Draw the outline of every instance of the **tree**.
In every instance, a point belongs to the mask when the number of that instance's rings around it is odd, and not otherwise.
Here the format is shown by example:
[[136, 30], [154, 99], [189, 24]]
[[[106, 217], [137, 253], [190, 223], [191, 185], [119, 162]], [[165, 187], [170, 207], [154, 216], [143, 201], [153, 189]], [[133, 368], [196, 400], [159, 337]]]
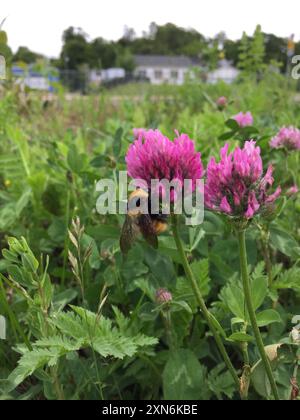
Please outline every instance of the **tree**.
[[217, 41], [219, 50], [221, 51], [225, 48], [224, 47], [227, 37], [226, 33], [223, 31], [222, 31], [215, 35], [214, 39]]
[[218, 41], [217, 39], [211, 39], [210, 41], [203, 52], [203, 58], [209, 69], [209, 70], [213, 70], [217, 68], [220, 56], [219, 46]]
[[133, 56], [129, 48], [127, 48], [121, 50], [118, 55], [116, 65], [117, 63], [117, 67], [119, 67], [123, 68], [127, 71], [129, 71], [129, 72], [134, 70], [135, 64]]
[[265, 45], [264, 34], [262, 33], [261, 26], [259, 25], [258, 24], [255, 30], [250, 50], [250, 59], [252, 70], [252, 72], [257, 74], [261, 73], [265, 66], [264, 64], [265, 54]]
[[232, 62], [234, 64], [233, 65], [237, 66], [239, 61], [239, 54], [240, 44], [240, 40], [236, 41], [234, 41], [227, 39], [224, 44], [224, 50], [226, 58]]
[[250, 46], [250, 42], [249, 38], [246, 33], [247, 32], [243, 32], [239, 48], [238, 63], [238, 68], [245, 72], [251, 72], [251, 63], [249, 53]]
[[201, 54], [205, 47], [205, 38], [198, 32], [192, 29], [187, 29], [181, 28], [171, 23], [159, 26], [152, 22], [148, 32], [144, 32], [142, 37], [136, 38], [130, 40], [122, 38], [117, 43], [124, 47], [129, 48], [132, 54], [151, 54], [158, 55], [162, 54], [167, 55], [187, 55], [193, 57], [197, 57]]
[[268, 63], [275, 60], [277, 62], [281, 64], [282, 69], [284, 71], [287, 58], [287, 40], [282, 38], [280, 38], [272, 34], [264, 34], [265, 42], [265, 62]]
[[203, 45], [202, 42], [203, 38], [201, 34], [194, 30], [188, 30], [178, 27], [171, 23], [162, 26], [158, 26], [156, 32], [154, 40], [154, 46], [156, 53], [174, 55], [178, 55], [182, 54], [187, 49], [189, 44], [193, 44], [195, 41], [198, 43], [199, 49], [198, 54], [199, 54]]
[[15, 62], [19, 62], [17, 61], [23, 62], [27, 64], [31, 64], [36, 62], [38, 60], [43, 58], [43, 56], [34, 52], [33, 52], [26, 47], [24, 46], [20, 46], [15, 54], [14, 53], [13, 60]]
[[63, 45], [60, 57], [60, 68], [64, 69], [73, 70], [78, 70], [80, 66], [89, 62], [89, 55], [90, 51], [89, 48], [89, 44], [87, 40], [87, 35], [83, 32], [81, 28], [69, 27], [63, 34]]
[[215, 68], [220, 57], [220, 49], [224, 52], [226, 57], [246, 73], [259, 75], [266, 64], [276, 61], [285, 64], [286, 60], [286, 40], [272, 35], [265, 35], [258, 25], [252, 38], [244, 32], [241, 40], [234, 41], [227, 39], [225, 33], [221, 32], [211, 39], [206, 38], [196, 30], [183, 28], [171, 23], [159, 25], [153, 22], [148, 29], [141, 37], [137, 37], [133, 29], [125, 26], [123, 37], [116, 42], [108, 41], [100, 37], [90, 41], [87, 34], [80, 28], [70, 27], [63, 32], [63, 46], [58, 64], [60, 69], [78, 70], [84, 68], [104, 69], [112, 67], [122, 67], [129, 71], [133, 69], [134, 65], [133, 54], [156, 55], [185, 55], [191, 57], [202, 57], [210, 69]]
[[64, 43], [66, 43], [72, 40], [80, 40], [83, 42], [87, 42], [88, 36], [83, 30], [82, 28], [75, 28], [71, 26], [63, 32], [63, 34], [62, 38]]
[[5, 18], [0, 24], [0, 55], [4, 57], [5, 59], [6, 64], [10, 64], [10, 63], [12, 59], [12, 51], [10, 47], [8, 45], [8, 39], [7, 34], [2, 28], [4, 24], [5, 20]]
[[114, 67], [116, 66], [118, 55], [118, 46], [114, 43], [105, 41], [103, 38], [97, 38], [92, 41], [89, 47], [89, 58], [88, 62], [91, 68], [95, 68], [104, 69]]
[[157, 29], [158, 27], [156, 23], [155, 22], [151, 22], [149, 26], [149, 36], [148, 34], [149, 39], [155, 39], [157, 33]]
[[126, 24], [124, 28], [124, 33], [122, 39], [123, 39], [128, 42], [132, 42], [135, 38], [136, 40], [136, 34], [134, 29], [129, 27]]

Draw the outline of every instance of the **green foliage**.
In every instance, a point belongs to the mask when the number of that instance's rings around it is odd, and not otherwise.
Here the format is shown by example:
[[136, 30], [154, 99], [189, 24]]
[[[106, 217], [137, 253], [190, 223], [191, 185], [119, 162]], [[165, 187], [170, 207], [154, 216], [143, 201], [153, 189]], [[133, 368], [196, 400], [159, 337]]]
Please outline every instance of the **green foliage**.
[[[244, 33], [241, 39], [236, 41], [228, 39], [221, 33], [212, 38], [206, 38], [196, 30], [183, 28], [171, 23], [161, 25], [151, 22], [148, 31], [144, 31], [142, 36], [137, 36], [134, 29], [125, 27], [123, 36], [117, 41], [108, 41], [99, 36], [90, 41], [88, 35], [80, 28], [70, 27], [63, 32], [63, 45], [60, 56], [56, 63], [61, 70], [75, 70], [79, 72], [77, 83], [84, 77], [82, 70], [87, 68], [98, 69], [105, 69], [113, 67], [121, 67], [128, 71], [132, 71], [135, 66], [134, 55], [138, 54], [153, 55], [183, 55], [201, 59], [209, 69], [216, 69], [220, 56], [220, 46], [224, 47], [225, 56], [241, 69], [247, 73], [255, 75], [261, 73], [265, 65], [277, 63], [283, 69], [286, 63], [286, 40], [271, 34], [264, 34], [259, 24], [251, 38]], [[20, 47], [13, 60], [28, 63], [32, 63], [42, 58], [37, 54], [33, 53], [27, 47]]]
[[262, 33], [261, 26], [259, 25], [258, 24], [254, 32], [252, 44], [250, 50], [251, 61], [252, 71], [257, 74], [262, 71], [264, 67], [265, 49], [265, 45], [264, 34]]
[[17, 386], [36, 371], [47, 366], [50, 367], [57, 365], [59, 359], [71, 353], [90, 347], [105, 358], [112, 357], [119, 359], [126, 357], [132, 357], [142, 348], [155, 345], [157, 342], [156, 338], [147, 337], [141, 334], [135, 336], [123, 335], [117, 328], [113, 326], [111, 321], [91, 312], [78, 307], [72, 307], [74, 312], [62, 313], [53, 316], [49, 319], [49, 323], [53, 324], [57, 330], [57, 335], [53, 335], [36, 341], [33, 345], [33, 349], [24, 352], [18, 363], [18, 367], [12, 372], [8, 378], [8, 387], [7, 391], [10, 392]]
[[239, 58], [238, 67], [242, 70], [247, 72], [251, 71], [250, 67], [249, 52], [249, 40], [247, 35], [244, 31], [243, 33], [240, 44], [239, 53]]
[[10, 64], [13, 54], [11, 49], [8, 45], [8, 37], [6, 32], [2, 29], [4, 25], [6, 18], [2, 20], [0, 24], [0, 55], [1, 55], [5, 58], [6, 64]]
[[207, 398], [207, 391], [205, 387], [205, 378], [206, 370], [199, 362], [193, 353], [189, 350], [179, 350], [175, 353], [171, 353], [163, 373], [164, 399], [169, 400], [199, 400]]
[[15, 54], [14, 54], [13, 58], [14, 62], [19, 62], [29, 64], [35, 63], [35, 62], [44, 57], [40, 54], [38, 54], [33, 52], [28, 48], [25, 46], [20, 46]]
[[244, 31], [239, 47], [239, 60], [238, 65], [241, 70], [248, 74], [258, 75], [262, 72], [264, 68], [265, 58], [265, 43], [264, 34], [262, 33], [261, 26], [257, 25], [252, 39], [250, 39]]
[[[237, 83], [209, 85], [192, 79], [182, 86], [125, 85], [99, 96], [71, 97], [58, 96], [45, 107], [42, 97], [38, 94], [20, 92], [17, 88], [4, 87], [0, 103], [0, 237], [2, 252], [0, 263], [0, 323], [6, 322], [6, 340], [0, 339], [0, 399], [112, 399], [136, 400], [185, 399], [239, 399], [239, 394], [221, 358], [186, 277], [170, 229], [159, 236], [159, 249], [154, 251], [139, 237], [125, 259], [121, 254], [119, 244], [120, 230], [125, 218], [121, 215], [99, 215], [95, 210], [98, 193], [95, 188], [98, 179], [117, 179], [119, 170], [125, 170], [125, 153], [133, 138], [132, 129], [138, 126], [158, 128], [171, 138], [175, 127], [193, 137], [205, 165], [212, 156], [217, 157], [224, 142], [228, 142], [231, 150], [250, 136], [260, 144], [265, 169], [271, 162], [274, 167], [274, 187], [280, 184], [285, 198], [278, 202], [278, 208], [265, 219], [258, 217], [247, 231], [247, 244], [252, 295], [259, 326], [265, 343], [281, 349], [272, 353], [274, 373], [282, 399], [290, 399], [292, 379], [299, 355], [296, 324], [291, 321], [299, 310], [300, 283], [299, 252], [299, 194], [288, 198], [285, 193], [292, 184], [299, 183], [299, 155], [269, 149], [269, 140], [282, 125], [298, 124], [300, 108], [295, 100], [294, 86], [278, 74], [262, 73], [256, 81], [244, 76]], [[251, 369], [249, 399], [270, 399], [270, 388], [256, 348], [242, 289], [236, 239], [232, 228], [222, 216], [206, 211], [203, 225], [196, 227], [182, 227], [181, 235], [190, 265], [203, 296], [211, 312], [210, 319], [226, 348], [239, 376]], [[168, 25], [165, 29], [153, 27], [145, 43], [131, 34], [114, 45], [116, 56], [124, 46], [130, 53], [165, 50], [172, 40], [176, 54], [183, 48], [191, 54], [199, 48], [205, 51], [205, 40], [198, 34], [186, 34], [185, 43], [178, 39], [182, 32]], [[253, 112], [255, 126], [242, 129], [230, 118], [241, 110]], [[73, 30], [66, 34], [65, 43], [80, 42], [91, 55], [90, 44], [83, 32]], [[165, 287], [172, 295], [171, 302], [157, 303], [156, 291]], [[224, 112], [217, 111], [215, 100], [223, 94], [230, 100]], [[225, 41], [225, 47], [235, 58], [237, 46]], [[98, 40], [98, 48], [108, 54], [109, 49], [104, 40]], [[256, 43], [260, 58], [262, 51], [258, 32]], [[266, 44], [266, 60], [270, 58]]]

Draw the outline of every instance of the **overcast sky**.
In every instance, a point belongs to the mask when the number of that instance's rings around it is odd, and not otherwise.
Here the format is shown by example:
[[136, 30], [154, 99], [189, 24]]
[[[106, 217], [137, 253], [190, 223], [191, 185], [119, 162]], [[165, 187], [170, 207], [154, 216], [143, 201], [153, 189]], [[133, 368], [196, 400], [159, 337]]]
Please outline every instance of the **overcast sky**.
[[134, 28], [138, 34], [147, 29], [152, 20], [161, 25], [170, 22], [187, 28], [192, 27], [207, 36], [212, 36], [223, 30], [233, 39], [239, 38], [244, 29], [248, 34], [253, 33], [255, 26], [260, 23], [264, 31], [287, 37], [293, 33], [300, 39], [300, 0], [182, 0], [68, 0], [1, 0], [0, 13], [0, 20], [7, 16], [4, 28], [8, 34], [10, 46], [15, 50], [21, 45], [27, 46], [34, 51], [50, 56], [57, 56], [61, 48], [61, 38], [63, 30], [70, 26], [81, 27], [93, 38], [100, 36], [110, 40], [116, 40], [122, 36], [125, 25]]

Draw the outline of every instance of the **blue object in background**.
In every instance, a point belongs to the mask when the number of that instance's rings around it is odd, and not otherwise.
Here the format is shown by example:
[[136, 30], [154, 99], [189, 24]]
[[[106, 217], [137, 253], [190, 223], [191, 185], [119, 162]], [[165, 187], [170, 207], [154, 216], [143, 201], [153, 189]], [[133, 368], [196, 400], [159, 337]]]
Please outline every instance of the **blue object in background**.
[[12, 66], [11, 71], [13, 76], [17, 78], [23, 77], [23, 78], [27, 77], [28, 78], [43, 78], [47, 80], [48, 82], [48, 87], [47, 91], [51, 92], [55, 92], [56, 90], [53, 84], [59, 82], [59, 78], [60, 77], [49, 74], [46, 75], [36, 71], [30, 69], [26, 70], [18, 66]]

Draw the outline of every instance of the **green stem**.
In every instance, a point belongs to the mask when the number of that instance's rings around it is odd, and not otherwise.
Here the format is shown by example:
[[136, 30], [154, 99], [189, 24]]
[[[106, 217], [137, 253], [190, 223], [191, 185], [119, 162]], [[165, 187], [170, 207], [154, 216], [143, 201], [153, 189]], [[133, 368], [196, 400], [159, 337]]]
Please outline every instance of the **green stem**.
[[179, 254], [181, 258], [185, 273], [190, 282], [197, 301], [201, 311], [213, 335], [220, 352], [229, 371], [230, 372], [238, 390], [240, 390], [240, 381], [238, 376], [234, 368], [228, 355], [222, 340], [219, 334], [212, 321], [212, 318], [208, 309], [207, 308], [195, 277], [191, 269], [185, 253], [185, 251], [180, 237], [178, 227], [178, 221], [176, 215], [172, 215], [172, 225], [173, 233], [175, 241]]
[[[94, 348], [93, 339], [97, 325], [97, 320], [95, 321], [94, 330], [92, 332], [88, 324], [87, 313], [85, 310], [85, 318], [86, 324], [88, 327], [88, 332], [91, 345], [91, 347], [92, 355], [95, 366], [97, 381], [97, 387], [99, 392], [100, 398], [103, 402], [104, 398], [102, 386], [102, 383], [100, 378], [100, 374], [98, 366], [96, 354]], [[88, 309], [88, 306], [86, 301], [84, 299], [83, 304], [86, 309]]]
[[0, 301], [10, 320], [12, 328], [17, 339], [18, 339], [17, 333], [18, 333], [20, 337], [24, 342], [30, 352], [32, 348], [31, 344], [26, 335], [23, 331], [22, 327], [20, 325], [18, 320], [7, 301], [6, 297], [6, 293], [2, 282], [2, 276], [0, 273]]
[[272, 286], [273, 281], [272, 270], [272, 263], [270, 254], [269, 243], [268, 234], [267, 237], [263, 237], [262, 240], [261, 245], [262, 243], [262, 250], [265, 262], [266, 270], [268, 277], [268, 285], [270, 289]]
[[280, 399], [275, 381], [272, 370], [270, 362], [266, 354], [264, 345], [257, 322], [256, 316], [254, 308], [252, 299], [252, 295], [249, 277], [248, 271], [248, 267], [246, 247], [245, 234], [245, 230], [242, 230], [237, 233], [239, 245], [240, 262], [245, 299], [251, 323], [254, 334], [256, 341], [266, 373], [269, 379], [273, 395], [276, 400]]
[[248, 351], [248, 347], [247, 343], [242, 343], [241, 346], [241, 348], [243, 356], [244, 364], [248, 366], [249, 365], [250, 365], [249, 355]]
[[93, 359], [95, 365], [96, 373], [98, 384], [98, 386], [100, 397], [102, 401], [104, 400], [104, 396], [102, 387], [102, 383], [100, 379], [100, 375], [98, 366], [96, 354], [92, 343], [91, 347], [92, 351]]
[[[244, 364], [241, 379], [241, 394], [242, 400], [248, 400], [249, 386], [250, 388], [251, 378], [251, 370], [249, 354], [248, 349], [248, 343], [243, 341], [240, 345], [243, 356]], [[247, 334], [247, 330], [248, 326], [246, 321], [242, 330], [243, 333]], [[246, 307], [245, 310], [246, 312]]]
[[172, 328], [170, 308], [166, 308], [161, 311], [164, 324], [165, 328], [168, 345], [170, 350], [173, 350], [174, 345], [173, 347]]
[[59, 401], [63, 401], [65, 400], [65, 396], [57, 374], [57, 367], [52, 367], [50, 370], [52, 375], [54, 388], [56, 393], [56, 395]]
[[66, 205], [66, 213], [65, 222], [66, 230], [64, 247], [63, 256], [63, 270], [61, 283], [63, 287], [65, 283], [66, 270], [68, 258], [69, 239], [68, 230], [70, 222], [73, 216], [70, 218], [70, 192], [68, 188], [67, 192]]
[[[292, 384], [291, 391], [291, 395], [290, 399], [292, 400], [296, 399], [294, 397], [294, 387], [296, 387], [297, 388], [296, 393], [297, 394], [298, 387], [297, 382], [298, 368], [299, 370], [298, 360], [294, 368], [293, 373]], [[294, 380], [295, 382], [295, 383], [293, 382]], [[297, 397], [296, 398], [297, 400]]]

